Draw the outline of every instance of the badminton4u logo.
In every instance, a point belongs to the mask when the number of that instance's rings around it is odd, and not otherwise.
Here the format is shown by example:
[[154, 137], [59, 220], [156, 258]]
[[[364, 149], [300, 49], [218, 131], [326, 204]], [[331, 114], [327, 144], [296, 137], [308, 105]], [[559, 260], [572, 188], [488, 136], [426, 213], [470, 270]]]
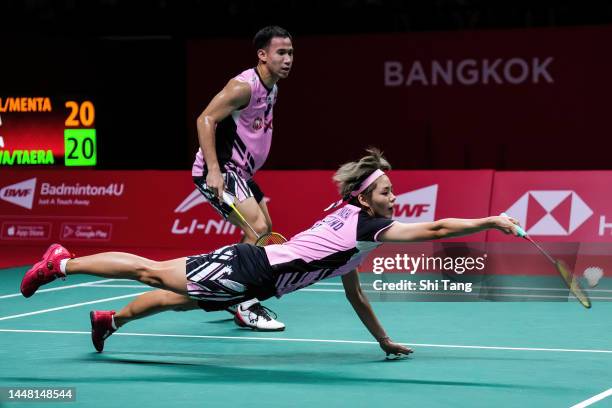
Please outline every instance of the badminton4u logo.
[[434, 221], [435, 217], [436, 202], [437, 198], [438, 185], [436, 184], [424, 188], [397, 195], [394, 209], [393, 219], [402, 222], [410, 223], [423, 222], [429, 222]]
[[21, 207], [31, 210], [33, 204], [35, 193], [37, 178], [32, 178], [27, 180], [4, 187], [0, 190], [0, 199]]
[[537, 191], [529, 191], [507, 209], [506, 213], [519, 220], [529, 235], [567, 236], [571, 234], [587, 220], [594, 213], [576, 192], [569, 190], [539, 190]]
[[192, 235], [199, 232], [205, 235], [213, 234], [220, 235], [233, 234], [237, 227], [222, 218], [214, 219], [209, 219], [205, 221], [201, 221], [195, 217], [185, 219], [182, 215], [197, 206], [207, 201], [199, 191], [195, 189], [180, 203], [174, 211], [175, 214], [182, 214], [176, 216], [171, 229], [171, 233], [177, 235]]

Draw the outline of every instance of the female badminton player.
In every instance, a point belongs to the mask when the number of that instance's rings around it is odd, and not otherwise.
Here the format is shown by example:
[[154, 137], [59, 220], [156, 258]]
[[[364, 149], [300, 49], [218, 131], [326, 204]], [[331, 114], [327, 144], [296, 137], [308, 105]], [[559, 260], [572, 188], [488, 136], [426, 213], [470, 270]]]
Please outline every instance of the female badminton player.
[[133, 320], [166, 310], [188, 310], [200, 307], [208, 311], [223, 310], [229, 306], [255, 297], [261, 300], [274, 296], [279, 297], [330, 277], [341, 276], [346, 296], [364, 325], [388, 355], [408, 355], [412, 350], [391, 340], [374, 313], [365, 294], [361, 289], [356, 269], [372, 250], [384, 242], [413, 242], [461, 236], [489, 229], [497, 229], [508, 234], [516, 234], [517, 220], [509, 217], [497, 216], [478, 219], [443, 219], [432, 222], [407, 224], [391, 220], [395, 198], [390, 180], [384, 172], [391, 167], [379, 150], [369, 149], [367, 155], [359, 160], [342, 165], [334, 176], [334, 181], [338, 184], [342, 199], [331, 206], [334, 210], [307, 230], [296, 235], [284, 244], [260, 247], [249, 244], [236, 244], [223, 247], [208, 253], [159, 262], [126, 253], [110, 252], [75, 258], [67, 249], [58, 244], [51, 245], [41, 260], [25, 273], [21, 285], [21, 292], [26, 297], [32, 296], [39, 287], [59, 277], [64, 278], [71, 275], [84, 274], [110, 278], [135, 280], [165, 291], [142, 294], [120, 311], [93, 311], [90, 315], [92, 323], [92, 340], [96, 349], [102, 351], [105, 339], [121, 326]]

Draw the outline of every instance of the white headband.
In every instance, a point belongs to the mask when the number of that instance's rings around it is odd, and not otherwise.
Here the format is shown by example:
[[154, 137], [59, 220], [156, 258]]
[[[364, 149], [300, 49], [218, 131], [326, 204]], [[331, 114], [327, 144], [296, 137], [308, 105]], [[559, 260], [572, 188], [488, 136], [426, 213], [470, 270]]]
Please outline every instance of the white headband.
[[[360, 184], [359, 188], [355, 189], [349, 193], [350, 197], [356, 197], [366, 189], [376, 180], [381, 176], [385, 174], [383, 170], [377, 169], [372, 173]], [[328, 211], [329, 210], [337, 207], [345, 201], [344, 196], [343, 198], [329, 205], [324, 211]]]

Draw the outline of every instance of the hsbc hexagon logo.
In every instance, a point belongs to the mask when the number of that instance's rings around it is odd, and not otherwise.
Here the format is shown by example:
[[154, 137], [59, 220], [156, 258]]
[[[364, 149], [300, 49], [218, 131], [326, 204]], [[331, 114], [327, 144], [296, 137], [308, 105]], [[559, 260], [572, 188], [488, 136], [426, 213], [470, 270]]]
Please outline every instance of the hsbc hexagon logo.
[[529, 191], [507, 209], [506, 213], [519, 220], [529, 235], [567, 236], [571, 234], [592, 216], [593, 212], [576, 192], [569, 190], [540, 190], [536, 191]]
[[435, 220], [435, 214], [437, 197], [438, 185], [437, 184], [397, 195], [394, 209], [393, 219], [402, 222], [410, 223], [423, 222], [430, 222]]

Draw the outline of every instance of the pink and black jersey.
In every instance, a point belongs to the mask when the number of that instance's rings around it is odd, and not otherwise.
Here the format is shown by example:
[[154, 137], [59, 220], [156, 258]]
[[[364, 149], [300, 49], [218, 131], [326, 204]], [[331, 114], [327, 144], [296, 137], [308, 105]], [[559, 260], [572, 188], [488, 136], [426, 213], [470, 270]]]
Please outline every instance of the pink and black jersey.
[[[256, 69], [252, 68], [244, 71], [233, 79], [248, 83], [251, 89], [251, 96], [248, 105], [241, 109], [234, 112], [229, 116], [217, 124], [216, 133], [216, 151], [221, 169], [230, 169], [236, 172], [245, 179], [250, 179], [259, 168], [265, 163], [270, 149], [272, 136], [273, 107], [276, 102], [278, 90], [276, 84], [270, 89], [265, 86]], [[192, 169], [192, 176], [199, 177], [206, 175], [206, 165], [200, 148], [198, 151]]]
[[235, 246], [237, 254], [233, 277], [249, 287], [260, 300], [272, 296], [280, 297], [287, 293], [303, 288], [323, 279], [348, 273], [357, 267], [371, 251], [382, 244], [378, 240], [380, 233], [391, 226], [395, 222], [390, 219], [373, 217], [358, 207], [349, 204], [330, 214], [307, 230], [298, 234], [282, 245], [272, 245], [262, 248], [246, 244], [239, 244]]

